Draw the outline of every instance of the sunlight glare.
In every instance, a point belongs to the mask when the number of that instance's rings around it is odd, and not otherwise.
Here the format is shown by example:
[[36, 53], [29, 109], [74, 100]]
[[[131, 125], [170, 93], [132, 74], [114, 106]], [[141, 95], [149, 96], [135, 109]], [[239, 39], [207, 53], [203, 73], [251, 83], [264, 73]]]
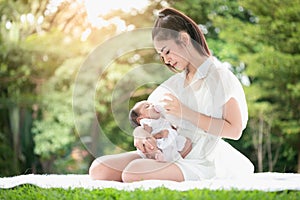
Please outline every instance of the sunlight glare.
[[87, 10], [89, 23], [90, 22], [93, 26], [100, 28], [100, 27], [104, 27], [111, 23], [115, 24], [118, 23], [123, 27], [119, 27], [117, 28], [123, 30], [124, 28], [124, 24], [119, 19], [117, 23], [115, 19], [110, 22], [105, 21], [102, 17], [108, 14], [113, 11], [117, 10], [121, 10], [124, 12], [130, 12], [134, 9], [135, 9], [142, 12], [144, 8], [146, 8], [149, 4], [149, 0], [112, 0], [108, 1], [102, 0], [85, 0], [85, 5]]

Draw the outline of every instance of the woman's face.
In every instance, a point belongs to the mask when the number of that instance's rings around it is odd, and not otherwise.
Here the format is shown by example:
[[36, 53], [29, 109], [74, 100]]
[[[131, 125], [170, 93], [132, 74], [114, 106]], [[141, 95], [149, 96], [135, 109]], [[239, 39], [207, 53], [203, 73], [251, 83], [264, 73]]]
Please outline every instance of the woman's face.
[[172, 66], [176, 69], [180, 71], [184, 70], [189, 64], [188, 60], [190, 59], [187, 56], [185, 48], [183, 45], [178, 44], [173, 40], [164, 40], [160, 41], [154, 40], [154, 45], [157, 52], [161, 58], [164, 63]]

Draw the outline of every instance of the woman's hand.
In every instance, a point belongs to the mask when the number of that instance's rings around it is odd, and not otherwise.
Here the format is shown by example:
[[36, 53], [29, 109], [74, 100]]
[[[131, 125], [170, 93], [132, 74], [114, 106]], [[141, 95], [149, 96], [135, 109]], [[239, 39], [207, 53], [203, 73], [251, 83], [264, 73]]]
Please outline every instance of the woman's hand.
[[156, 141], [156, 139], [152, 136], [148, 137], [147, 136], [144, 147], [145, 151], [146, 156], [147, 154], [151, 155], [157, 151], [158, 149]]
[[175, 116], [179, 118], [183, 118], [182, 117], [183, 110], [186, 106], [183, 105], [174, 95], [170, 93], [167, 93], [163, 95], [168, 98], [165, 98], [161, 101], [164, 105], [164, 109], [165, 109], [167, 114], [170, 114]]
[[153, 150], [156, 146], [156, 141], [153, 141], [153, 136], [148, 132], [140, 126], [139, 126], [135, 128], [133, 132], [134, 140], [134, 146], [138, 149], [144, 153], [146, 153]]

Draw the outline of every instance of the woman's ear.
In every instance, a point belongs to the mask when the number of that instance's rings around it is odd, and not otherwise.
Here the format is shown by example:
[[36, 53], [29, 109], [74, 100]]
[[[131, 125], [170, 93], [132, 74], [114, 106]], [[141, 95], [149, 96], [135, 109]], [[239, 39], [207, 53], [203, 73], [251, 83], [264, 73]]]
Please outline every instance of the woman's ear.
[[179, 34], [179, 39], [182, 44], [186, 46], [190, 43], [190, 39], [189, 34], [183, 31], [182, 30]]

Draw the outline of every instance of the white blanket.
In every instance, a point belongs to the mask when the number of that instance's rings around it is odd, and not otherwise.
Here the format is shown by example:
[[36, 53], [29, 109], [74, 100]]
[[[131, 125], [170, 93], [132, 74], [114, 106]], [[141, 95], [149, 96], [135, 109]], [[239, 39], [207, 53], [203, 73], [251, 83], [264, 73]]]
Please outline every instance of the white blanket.
[[192, 181], [178, 182], [172, 181], [150, 180], [128, 183], [124, 183], [113, 181], [103, 181], [93, 180], [87, 175], [77, 175], [73, 174], [67, 175], [57, 175], [53, 174], [47, 175], [35, 175], [33, 174], [10, 177], [6, 177], [0, 178], [0, 188], [11, 188], [25, 184], [32, 184], [44, 188], [60, 188], [69, 189], [78, 188], [95, 189], [114, 188], [120, 190], [125, 190], [129, 191], [137, 189], [142, 189], [146, 190], [154, 188], [163, 187], [173, 190], [184, 191], [193, 189], [228, 190], [232, 189], [239, 190], [252, 190], [271, 191], [294, 190], [300, 190], [300, 174], [284, 173], [257, 173], [251, 176], [240, 179], [218, 179], [198, 181]]

